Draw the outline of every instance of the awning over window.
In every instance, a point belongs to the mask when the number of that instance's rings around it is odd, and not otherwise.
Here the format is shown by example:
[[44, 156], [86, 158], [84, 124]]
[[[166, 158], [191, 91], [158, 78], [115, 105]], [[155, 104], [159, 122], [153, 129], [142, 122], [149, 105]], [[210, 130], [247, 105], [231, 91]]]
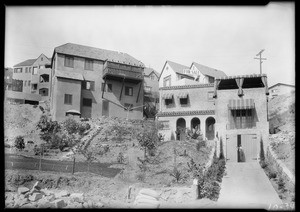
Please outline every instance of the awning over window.
[[187, 92], [183, 92], [179, 93], [177, 97], [181, 99], [182, 98], [187, 98], [188, 94]]
[[163, 94], [162, 95], [162, 99], [172, 99], [173, 98], [173, 94], [171, 93], [165, 93]]
[[245, 109], [251, 109], [255, 107], [254, 100], [252, 99], [230, 99], [229, 102], [228, 106], [230, 110]]

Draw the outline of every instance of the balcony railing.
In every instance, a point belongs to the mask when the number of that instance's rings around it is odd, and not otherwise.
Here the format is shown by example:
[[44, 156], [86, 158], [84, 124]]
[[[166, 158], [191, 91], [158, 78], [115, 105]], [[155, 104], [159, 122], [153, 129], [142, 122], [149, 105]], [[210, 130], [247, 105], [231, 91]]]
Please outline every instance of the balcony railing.
[[[130, 81], [139, 82], [143, 80], [143, 72], [141, 68], [138, 68], [122, 67], [122, 65], [115, 64], [111, 64], [107, 62], [106, 62], [104, 66], [103, 75], [103, 79], [120, 80], [126, 79], [124, 80], [126, 81]], [[133, 69], [137, 69], [138, 70], [133, 70]]]

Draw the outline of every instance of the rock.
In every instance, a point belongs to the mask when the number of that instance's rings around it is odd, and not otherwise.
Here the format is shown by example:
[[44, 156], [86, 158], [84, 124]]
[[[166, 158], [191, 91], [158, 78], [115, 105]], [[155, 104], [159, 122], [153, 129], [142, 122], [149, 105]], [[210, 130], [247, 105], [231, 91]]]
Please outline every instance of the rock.
[[50, 190], [49, 190], [47, 188], [39, 190], [44, 193], [45, 196], [54, 195], [54, 192]]
[[136, 197], [136, 201], [142, 199], [146, 199], [154, 201], [157, 201], [157, 199], [151, 196], [146, 195], [142, 194], [140, 194]]
[[57, 193], [55, 193], [55, 198], [59, 198], [69, 196], [70, 194], [68, 191], [64, 190], [62, 191], [61, 191]]
[[24, 186], [20, 187], [19, 187], [17, 192], [18, 194], [18, 195], [27, 193], [29, 190], [27, 187], [22, 187]]
[[37, 181], [33, 186], [32, 189], [41, 190], [41, 186], [42, 186], [41, 182]]
[[104, 204], [100, 202], [96, 202], [98, 203], [94, 203], [93, 206], [95, 208], [100, 208], [104, 207]]
[[16, 199], [15, 202], [14, 208], [16, 208], [20, 207], [29, 202], [28, 199], [24, 198], [25, 199]]
[[74, 200], [76, 202], [84, 203], [82, 202], [84, 202], [83, 197], [84, 199], [83, 194], [84, 193], [72, 193], [70, 196], [70, 198]]
[[157, 192], [151, 189], [141, 189], [139, 193], [140, 194], [148, 195], [149, 196], [153, 197], [157, 199], [159, 198], [159, 196]]
[[40, 193], [33, 193], [29, 198], [30, 201], [36, 201], [42, 198], [44, 196]]
[[55, 204], [53, 202], [49, 202], [46, 200], [44, 200], [40, 202], [39, 201], [38, 208], [55, 208]]
[[83, 205], [84, 208], [88, 208], [88, 203], [86, 202], [84, 202]]
[[87, 201], [88, 204], [88, 208], [93, 208], [94, 206], [92, 201], [90, 200]]
[[58, 200], [54, 200], [53, 202], [55, 206], [55, 208], [61, 208], [66, 207], [66, 205], [65, 201], [61, 199], [56, 199]]
[[50, 195], [44, 197], [44, 199], [50, 202], [54, 201], [55, 199], [55, 195], [54, 194], [50, 194]]

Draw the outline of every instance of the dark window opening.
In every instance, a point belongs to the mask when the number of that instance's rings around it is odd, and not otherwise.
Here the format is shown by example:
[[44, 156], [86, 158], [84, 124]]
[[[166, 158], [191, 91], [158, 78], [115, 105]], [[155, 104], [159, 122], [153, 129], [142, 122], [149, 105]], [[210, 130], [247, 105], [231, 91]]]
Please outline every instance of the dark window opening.
[[252, 109], [241, 109], [237, 110], [231, 110], [231, 114], [232, 118], [230, 122], [230, 129], [240, 129], [251, 128], [255, 127], [255, 125], [253, 113]]
[[132, 109], [131, 109], [133, 106], [133, 104], [125, 103], [124, 106], [125, 107], [124, 110], [127, 110], [132, 111]]
[[169, 105], [173, 103], [173, 99], [165, 99], [165, 104], [168, 105]]
[[224, 80], [221, 80], [218, 87], [218, 90], [237, 89], [238, 89], [238, 87], [235, 79], [228, 79]]
[[87, 98], [83, 98], [83, 106], [92, 107], [92, 99]]
[[40, 76], [40, 81], [41, 83], [45, 82], [49, 82], [49, 75], [45, 74], [44, 74]]
[[251, 88], [264, 87], [264, 85], [261, 79], [261, 77], [256, 77], [258, 78], [244, 78], [244, 79], [243, 83], [242, 88]]
[[82, 89], [87, 90], [89, 90], [94, 91], [95, 83], [94, 81], [83, 81], [82, 84]]
[[180, 104], [183, 105], [187, 105], [188, 103], [188, 98], [180, 98]]

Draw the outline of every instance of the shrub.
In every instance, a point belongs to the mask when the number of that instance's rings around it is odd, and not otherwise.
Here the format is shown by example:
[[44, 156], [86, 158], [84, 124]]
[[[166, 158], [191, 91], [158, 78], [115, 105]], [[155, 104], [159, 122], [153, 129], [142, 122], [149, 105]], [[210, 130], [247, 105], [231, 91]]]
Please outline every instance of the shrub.
[[264, 169], [268, 166], [267, 162], [264, 161], [266, 160], [262, 160], [261, 162], [260, 160], [260, 164], [263, 169]]
[[40, 118], [40, 119], [37, 125], [37, 128], [40, 129], [40, 138], [48, 143], [51, 143], [52, 139], [52, 136], [57, 133], [61, 130], [61, 126], [57, 121], [53, 121], [45, 114], [43, 114]]
[[124, 163], [125, 159], [123, 153], [121, 152], [120, 151], [117, 158], [117, 162], [120, 163]]
[[25, 147], [25, 144], [23, 136], [17, 136], [15, 140], [15, 145], [14, 145], [17, 149], [22, 151]]
[[145, 172], [141, 172], [137, 174], [136, 175], [136, 179], [142, 182], [144, 182], [146, 177], [146, 176]]
[[80, 128], [80, 125], [75, 119], [71, 118], [67, 118], [67, 119], [62, 122], [64, 123], [62, 123], [65, 129], [68, 133], [69, 134], [74, 134], [78, 132], [79, 132]]
[[172, 171], [170, 172], [170, 176], [174, 177], [177, 183], [178, 182], [182, 179], [183, 175], [182, 177], [182, 172], [181, 171], [176, 168], [178, 167], [174, 167]]
[[220, 137], [220, 153], [219, 157], [220, 159], [224, 159], [225, 158], [224, 155], [223, 144], [222, 137]]
[[275, 172], [271, 171], [270, 170], [268, 177], [269, 175], [269, 179], [272, 179], [277, 177], [277, 174]]
[[262, 138], [261, 136], [260, 143], [260, 160], [263, 161], [265, 160], [264, 147]]
[[282, 191], [283, 192], [287, 191], [286, 190], [285, 187], [285, 183], [283, 178], [281, 177], [279, 177], [279, 179], [277, 183], [278, 185], [278, 189]]

